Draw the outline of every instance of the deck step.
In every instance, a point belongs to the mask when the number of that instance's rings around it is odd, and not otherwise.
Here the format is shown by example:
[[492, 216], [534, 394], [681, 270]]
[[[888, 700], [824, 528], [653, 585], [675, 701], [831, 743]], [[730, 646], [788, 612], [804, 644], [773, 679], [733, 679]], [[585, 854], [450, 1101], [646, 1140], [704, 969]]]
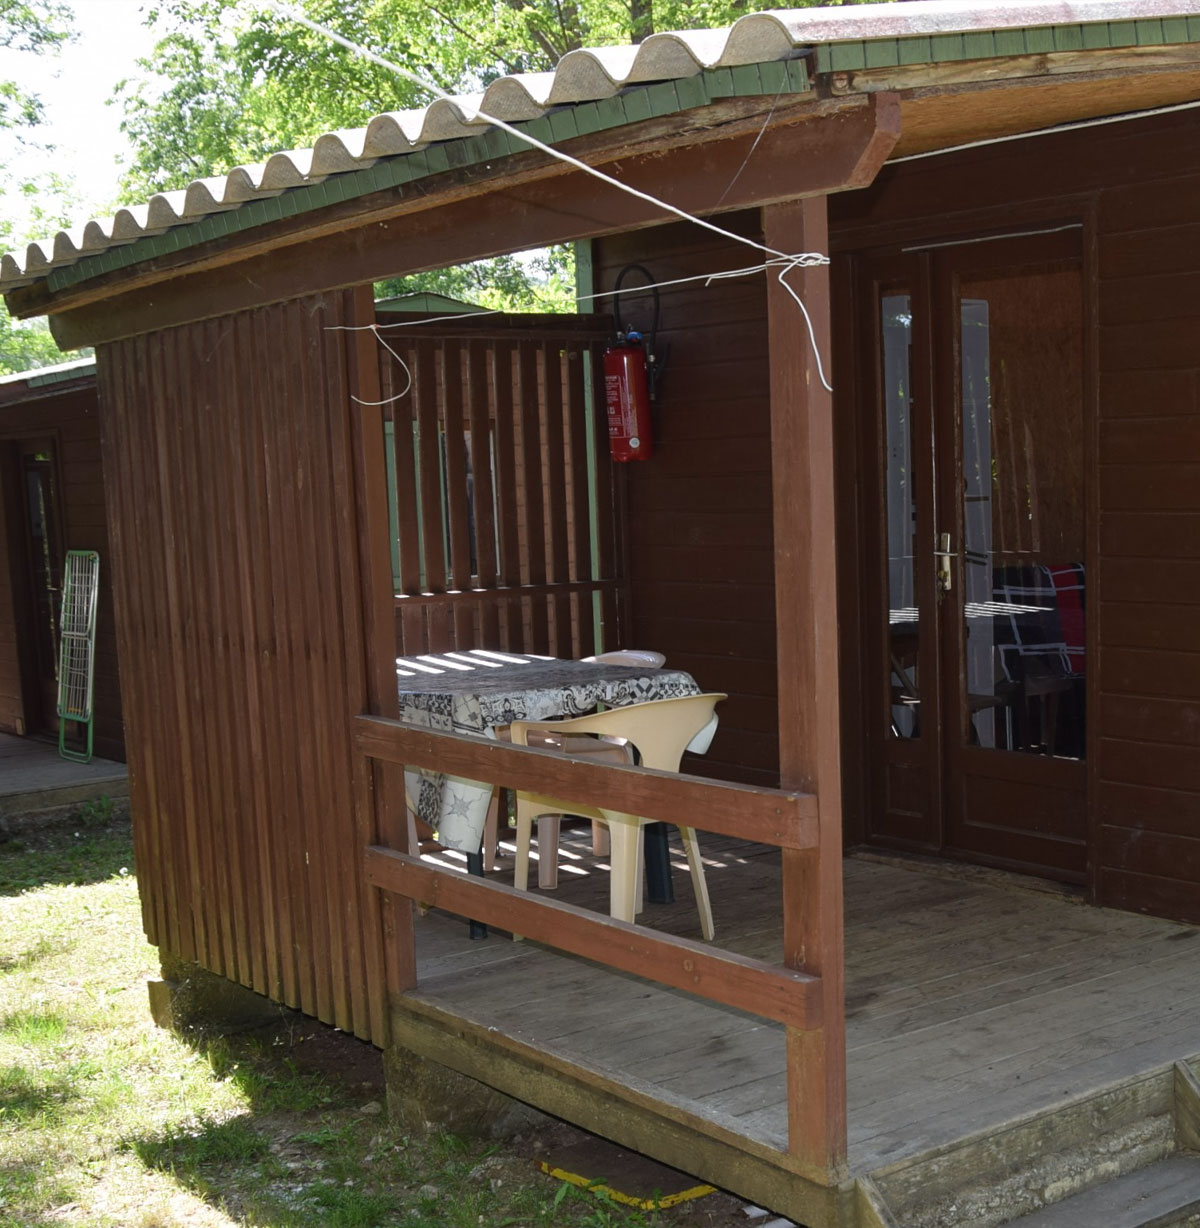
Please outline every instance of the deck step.
[[[1176, 1122], [1176, 1075], [1172, 1066], [1165, 1066], [959, 1141], [871, 1173], [873, 1186], [899, 1228], [998, 1228], [1012, 1224], [1059, 1224], [1059, 1219], [1037, 1219], [1088, 1196], [1129, 1188], [1123, 1182], [1156, 1179], [1142, 1174], [1174, 1172], [1161, 1165], [1183, 1155], [1184, 1171], [1197, 1182], [1196, 1196], [1200, 1198], [1200, 1171], [1194, 1168], [1194, 1157], [1181, 1151]], [[1098, 1218], [1061, 1220], [1063, 1225], [1115, 1228], [1118, 1222], [1105, 1213]]]
[[1178, 1153], [1145, 1168], [1132, 1172], [1010, 1222], [1005, 1228], [1167, 1228], [1175, 1228], [1200, 1216], [1200, 1153]]

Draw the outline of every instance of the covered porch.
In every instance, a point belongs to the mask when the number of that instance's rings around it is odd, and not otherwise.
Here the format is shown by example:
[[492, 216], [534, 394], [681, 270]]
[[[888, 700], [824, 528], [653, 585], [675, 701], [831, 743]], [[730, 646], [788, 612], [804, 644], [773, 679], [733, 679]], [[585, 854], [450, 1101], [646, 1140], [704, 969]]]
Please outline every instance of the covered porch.
[[[469, 942], [462, 919], [433, 909], [416, 921], [418, 987], [394, 1002], [392, 1022], [399, 1044], [809, 1223], [823, 1222], [835, 1204], [869, 1224], [1004, 1223], [1092, 1184], [1097, 1167], [1139, 1183], [1138, 1197], [1170, 1200], [1181, 1181], [1192, 1185], [1179, 1207], [1195, 1211], [1200, 1200], [1200, 1160], [1176, 1154], [1176, 1147], [1196, 1147], [1200, 1061], [1200, 930], [1188, 925], [1084, 905], [1075, 893], [1013, 874], [860, 852], [844, 862], [848, 1184], [823, 1199], [791, 1178], [787, 1149], [787, 1059], [782, 1025], [498, 932], [486, 943]], [[709, 836], [702, 845], [721, 947], [776, 963], [781, 956], [779, 854], [765, 846]], [[603, 912], [607, 904], [607, 864], [593, 856], [584, 826], [564, 831], [557, 899]], [[675, 849], [676, 903], [648, 906], [641, 923], [695, 941], [700, 935], [682, 853]], [[509, 881], [513, 845], [503, 845], [495, 877]]]

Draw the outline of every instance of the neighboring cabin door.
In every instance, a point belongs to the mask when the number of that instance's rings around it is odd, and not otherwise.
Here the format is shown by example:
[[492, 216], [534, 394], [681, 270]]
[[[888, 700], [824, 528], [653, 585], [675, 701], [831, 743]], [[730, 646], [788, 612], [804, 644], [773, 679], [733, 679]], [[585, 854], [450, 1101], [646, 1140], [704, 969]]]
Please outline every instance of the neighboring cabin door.
[[53, 440], [27, 439], [12, 442], [7, 472], [16, 477], [18, 507], [13, 508], [10, 545], [16, 565], [13, 572], [18, 587], [14, 595], [27, 731], [51, 733], [57, 731], [57, 666], [63, 559], [57, 473]]
[[914, 248], [863, 261], [859, 301], [870, 316], [860, 322], [867, 384], [863, 462], [866, 721], [871, 780], [868, 833], [873, 840], [1081, 883], [1086, 871], [1085, 744], [1085, 431], [1083, 300], [1079, 228], [1052, 233]]

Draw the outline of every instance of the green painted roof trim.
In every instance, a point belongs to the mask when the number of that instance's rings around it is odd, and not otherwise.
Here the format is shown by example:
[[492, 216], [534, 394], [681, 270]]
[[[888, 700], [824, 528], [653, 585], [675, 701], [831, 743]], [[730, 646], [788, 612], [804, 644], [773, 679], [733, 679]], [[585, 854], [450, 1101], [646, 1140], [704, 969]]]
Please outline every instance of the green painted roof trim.
[[23, 384], [29, 390], [73, 381], [96, 376], [96, 364], [94, 358], [90, 357], [42, 368], [7, 374], [0, 376], [0, 388]]
[[94, 359], [90, 359], [72, 368], [49, 371], [43, 374], [33, 373], [29, 374], [26, 381], [30, 388], [54, 385], [96, 375], [96, 364]]
[[[360, 170], [331, 176], [321, 182], [291, 189], [275, 197], [256, 200], [86, 258], [48, 272], [45, 284], [53, 294], [98, 276], [275, 221], [390, 188], [395, 188], [451, 169], [484, 163], [528, 148], [516, 138], [494, 127], [481, 135], [430, 146], [418, 152], [387, 158]], [[536, 119], [512, 126], [547, 144], [684, 112], [726, 98], [808, 93], [812, 88], [806, 64], [801, 58], [726, 69], [705, 70], [689, 78], [629, 89], [608, 99], [557, 108]]]
[[1024, 29], [1016, 29], [830, 43], [816, 46], [816, 68], [819, 73], [863, 70], [1059, 52], [1200, 42], [1200, 15], [1104, 23], [1072, 24]]

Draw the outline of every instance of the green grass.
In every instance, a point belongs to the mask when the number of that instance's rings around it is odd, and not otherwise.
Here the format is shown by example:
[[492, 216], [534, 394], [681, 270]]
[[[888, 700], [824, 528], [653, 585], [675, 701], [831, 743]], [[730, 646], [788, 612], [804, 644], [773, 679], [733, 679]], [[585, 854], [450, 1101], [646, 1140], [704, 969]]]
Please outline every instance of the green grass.
[[[133, 860], [127, 826], [120, 822], [94, 822], [82, 813], [73, 823], [57, 823], [46, 831], [28, 829], [12, 840], [0, 845], [0, 896], [13, 896], [41, 886], [82, 885], [105, 882], [115, 876], [132, 874]], [[11, 955], [6, 942], [0, 960]]]
[[339, 1060], [310, 1064], [303, 1041], [314, 1036], [374, 1064], [374, 1053], [357, 1042], [296, 1018], [273, 1034], [185, 1041], [152, 1025], [145, 980], [158, 975], [156, 952], [142, 937], [128, 824], [107, 810], [0, 844], [0, 1228], [44, 1228], [64, 1224], [103, 1228], [475, 1228], [658, 1228], [736, 1223], [684, 1207], [661, 1213], [628, 1210], [597, 1193], [577, 1190], [539, 1174], [530, 1154], [532, 1141], [499, 1147], [446, 1136], [418, 1141], [405, 1138], [379, 1113], [380, 1086], [345, 1080]]

